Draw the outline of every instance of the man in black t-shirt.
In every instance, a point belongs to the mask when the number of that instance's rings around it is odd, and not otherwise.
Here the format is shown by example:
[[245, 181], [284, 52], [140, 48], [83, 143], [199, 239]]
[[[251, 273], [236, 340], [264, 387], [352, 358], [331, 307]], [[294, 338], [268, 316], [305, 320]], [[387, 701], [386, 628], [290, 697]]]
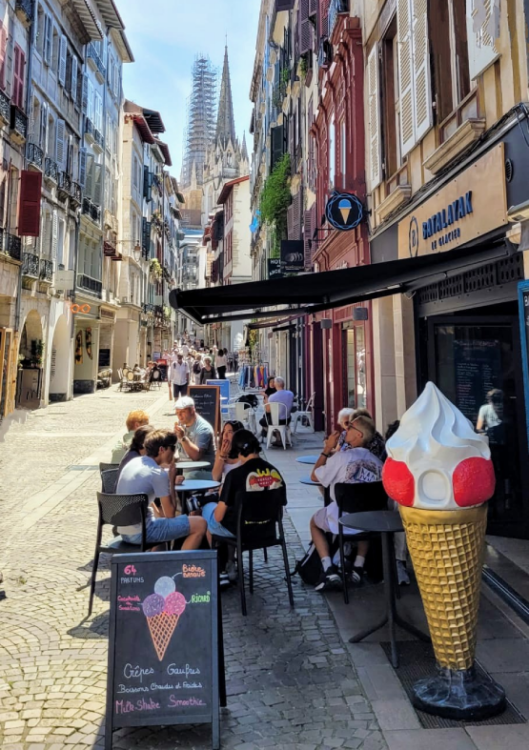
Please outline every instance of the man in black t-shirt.
[[286, 488], [284, 480], [276, 468], [260, 457], [261, 446], [254, 434], [247, 430], [239, 430], [233, 435], [232, 446], [233, 454], [237, 453], [241, 466], [230, 471], [225, 480], [218, 503], [209, 503], [203, 507], [202, 514], [208, 525], [208, 536], [211, 543], [211, 535], [234, 538], [237, 532], [237, 515], [236, 498], [238, 492], [263, 492], [263, 502], [266, 503], [266, 490], [281, 490], [284, 494], [283, 504], [286, 505]]

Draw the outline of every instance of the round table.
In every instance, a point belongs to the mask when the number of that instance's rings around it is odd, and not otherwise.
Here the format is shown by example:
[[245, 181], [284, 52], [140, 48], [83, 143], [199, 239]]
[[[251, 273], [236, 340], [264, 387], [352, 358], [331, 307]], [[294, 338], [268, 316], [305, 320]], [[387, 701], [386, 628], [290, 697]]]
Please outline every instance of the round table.
[[187, 515], [188, 511], [186, 502], [188, 493], [203, 492], [216, 489], [221, 486], [221, 482], [212, 480], [190, 479], [185, 481], [181, 484], [175, 485], [175, 489], [177, 493], [181, 494], [181, 498], [182, 512]]
[[307, 456], [302, 456], [295, 459], [299, 463], [309, 465], [315, 465], [318, 459], [318, 456], [309, 455]]
[[308, 476], [304, 476], [299, 479], [300, 483], [307, 485], [321, 487], [321, 483], [313, 481], [311, 477], [311, 476], [306, 475]]
[[210, 467], [212, 463], [205, 461], [181, 460], [176, 462], [176, 466], [178, 470], [186, 471], [193, 470], [205, 469]]
[[386, 601], [386, 612], [381, 622], [349, 639], [351, 643], [357, 643], [389, 623], [391, 648], [391, 660], [394, 668], [398, 668], [398, 656], [395, 632], [395, 624], [422, 640], [430, 643], [430, 638], [415, 627], [401, 618], [396, 609], [395, 564], [393, 537], [394, 533], [404, 531], [399, 512], [379, 510], [377, 511], [363, 512], [346, 514], [339, 519], [339, 523], [346, 528], [381, 534], [383, 558], [384, 586]]

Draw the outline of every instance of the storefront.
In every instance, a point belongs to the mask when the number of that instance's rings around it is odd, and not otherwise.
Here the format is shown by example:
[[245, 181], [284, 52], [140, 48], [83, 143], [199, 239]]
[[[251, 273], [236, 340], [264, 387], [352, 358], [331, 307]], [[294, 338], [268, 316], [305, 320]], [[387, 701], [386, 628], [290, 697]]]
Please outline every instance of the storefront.
[[73, 305], [71, 309], [74, 317], [74, 395], [81, 394], [94, 393], [97, 385], [98, 360], [101, 326], [99, 305], [91, 303], [80, 302]]

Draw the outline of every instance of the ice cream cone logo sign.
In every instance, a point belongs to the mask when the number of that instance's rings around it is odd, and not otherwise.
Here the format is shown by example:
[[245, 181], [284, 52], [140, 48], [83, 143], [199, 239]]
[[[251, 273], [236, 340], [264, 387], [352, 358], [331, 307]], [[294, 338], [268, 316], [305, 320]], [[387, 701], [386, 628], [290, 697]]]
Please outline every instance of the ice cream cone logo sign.
[[360, 224], [364, 217], [364, 209], [362, 204], [358, 198], [354, 195], [349, 193], [335, 193], [328, 201], [325, 212], [327, 220], [332, 227], [339, 230], [344, 231], [352, 230]]
[[474, 659], [487, 515], [486, 503], [495, 492], [495, 476], [487, 437], [475, 433], [471, 423], [432, 383], [428, 383], [420, 397], [403, 416], [399, 428], [386, 444], [388, 458], [383, 469], [383, 483], [388, 495], [398, 503], [416, 576], [424, 605], [439, 671], [437, 675], [414, 685], [413, 703], [422, 710], [455, 719], [484, 718], [500, 712], [505, 708], [505, 693], [499, 685], [475, 672]]
[[155, 650], [159, 660], [162, 661], [179, 621], [180, 617], [184, 612], [186, 607], [186, 599], [181, 593], [177, 592], [174, 580], [166, 575], [157, 580], [154, 587], [154, 592], [145, 599], [142, 606], [147, 622]]
[[76, 304], [72, 304], [70, 307], [72, 313], [75, 314], [80, 314], [78, 313], [86, 314], [90, 313], [92, 307], [88, 304], [81, 304], [83, 305]]

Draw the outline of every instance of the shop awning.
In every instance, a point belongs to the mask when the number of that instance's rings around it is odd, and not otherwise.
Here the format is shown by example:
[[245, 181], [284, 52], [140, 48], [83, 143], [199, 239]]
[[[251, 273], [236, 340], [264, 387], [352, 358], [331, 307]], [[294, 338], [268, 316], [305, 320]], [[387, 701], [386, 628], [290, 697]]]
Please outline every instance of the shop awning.
[[238, 320], [250, 318], [270, 318], [303, 313], [309, 314], [386, 296], [413, 291], [422, 286], [440, 281], [467, 270], [507, 256], [518, 250], [510, 244], [502, 241], [485, 249], [462, 249], [359, 267], [299, 276], [189, 291], [173, 290], [170, 295], [171, 306], [200, 325], [221, 321]]
[[305, 317], [305, 313], [301, 313], [296, 315], [292, 315], [287, 317], [278, 317], [273, 319], [269, 319], [261, 322], [255, 323], [248, 323], [248, 330], [255, 330], [275, 327], [278, 326], [285, 326], [290, 324], [302, 317]]

